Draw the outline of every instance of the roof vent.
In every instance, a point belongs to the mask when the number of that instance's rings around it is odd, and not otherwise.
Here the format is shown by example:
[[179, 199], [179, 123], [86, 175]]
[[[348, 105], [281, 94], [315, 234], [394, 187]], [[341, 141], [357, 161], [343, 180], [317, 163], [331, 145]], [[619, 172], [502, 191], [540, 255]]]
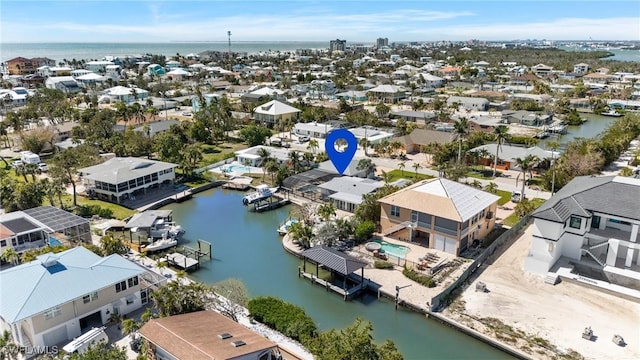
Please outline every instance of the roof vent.
[[226, 333], [222, 333], [217, 336], [221, 339], [227, 339], [233, 337], [231, 334], [224, 332]]
[[57, 258], [53, 257], [48, 257], [50, 258], [45, 259], [42, 263], [47, 268], [55, 265], [59, 262], [57, 262]]
[[239, 340], [231, 342], [231, 345], [234, 347], [240, 347], [246, 345], [246, 343], [245, 342], [241, 340]]

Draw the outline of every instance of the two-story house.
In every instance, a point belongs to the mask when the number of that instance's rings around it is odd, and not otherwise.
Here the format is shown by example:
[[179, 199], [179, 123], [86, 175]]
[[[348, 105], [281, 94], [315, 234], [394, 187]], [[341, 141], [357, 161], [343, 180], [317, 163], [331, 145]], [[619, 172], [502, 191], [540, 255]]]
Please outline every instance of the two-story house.
[[638, 289], [640, 289], [640, 248], [638, 232], [640, 225], [640, 179], [615, 176], [598, 177], [590, 176], [581, 176], [573, 179], [532, 214], [533, 220], [532, 242], [525, 264], [525, 270], [545, 275], [562, 256], [577, 265], [588, 264], [591, 274], [599, 274], [600, 280], [604, 277], [607, 282]]
[[290, 120], [297, 123], [301, 110], [276, 100], [273, 100], [269, 102], [259, 106], [254, 109], [254, 119], [264, 123], [269, 126], [277, 124], [281, 121], [285, 121]]
[[482, 239], [493, 229], [495, 222], [495, 213], [499, 196], [456, 182], [442, 178], [437, 178], [419, 182], [378, 200], [381, 205], [381, 217], [380, 221], [381, 231], [383, 235], [411, 242], [415, 241], [432, 248], [452, 254], [458, 255], [476, 240]]
[[57, 254], [49, 253], [40, 256], [35, 260], [0, 272], [0, 331], [10, 331], [16, 344], [27, 347], [38, 347], [59, 345], [78, 336], [94, 327], [98, 327], [108, 322], [113, 314], [125, 315], [140, 308], [148, 299], [147, 289], [141, 289], [141, 276], [146, 270], [116, 254], [102, 258], [83, 247], [77, 247]]

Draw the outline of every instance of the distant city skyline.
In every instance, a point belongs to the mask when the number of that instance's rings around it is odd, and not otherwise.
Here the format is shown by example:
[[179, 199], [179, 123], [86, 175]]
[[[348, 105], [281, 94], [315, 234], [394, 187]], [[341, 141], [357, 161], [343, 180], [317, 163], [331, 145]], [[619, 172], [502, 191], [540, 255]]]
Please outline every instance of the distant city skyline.
[[380, 1], [376, 0], [316, 1], [306, 0], [256, 1], [172, 1], [168, 0], [96, 1], [58, 1], [2, 0], [0, 7], [1, 43], [32, 42], [160, 42], [183, 41], [227, 41], [227, 30], [232, 32], [231, 41], [327, 41], [344, 38], [349, 43], [375, 43], [377, 38], [388, 38], [389, 42], [424, 41], [459, 41], [473, 39], [489, 41], [525, 39], [570, 40], [640, 40], [640, 3], [633, 1], [490, 1]]

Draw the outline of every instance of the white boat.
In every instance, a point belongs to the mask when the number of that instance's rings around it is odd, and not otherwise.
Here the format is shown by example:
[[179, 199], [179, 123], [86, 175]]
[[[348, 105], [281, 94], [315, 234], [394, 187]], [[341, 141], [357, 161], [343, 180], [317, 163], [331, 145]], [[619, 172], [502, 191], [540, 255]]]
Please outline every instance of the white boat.
[[250, 193], [243, 197], [243, 204], [248, 205], [258, 201], [266, 199], [270, 197], [278, 191], [279, 187], [270, 188], [266, 185], [260, 185], [256, 187], [256, 191]]
[[298, 219], [291, 219], [287, 221], [283, 224], [283, 225], [279, 227], [277, 231], [278, 231], [279, 235], [283, 236], [287, 234], [291, 226], [299, 221]]
[[177, 239], [173, 238], [163, 238], [158, 240], [157, 240], [146, 246], [145, 249], [148, 252], [152, 252], [166, 249], [177, 245], [178, 241]]
[[600, 115], [604, 116], [613, 117], [620, 117], [624, 115], [620, 113], [619, 113], [615, 110], [611, 110], [604, 112], [600, 114]]

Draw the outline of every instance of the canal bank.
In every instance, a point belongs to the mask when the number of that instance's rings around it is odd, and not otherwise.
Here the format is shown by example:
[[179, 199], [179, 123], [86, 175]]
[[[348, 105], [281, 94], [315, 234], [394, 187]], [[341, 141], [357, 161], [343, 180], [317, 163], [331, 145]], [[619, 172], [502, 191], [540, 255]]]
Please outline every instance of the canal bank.
[[281, 240], [275, 229], [289, 217], [293, 207], [289, 206], [263, 213], [249, 212], [242, 204], [243, 193], [218, 189], [213, 189], [194, 195], [190, 201], [171, 204], [164, 207], [173, 210], [174, 219], [187, 230], [185, 237], [190, 242], [200, 238], [213, 244], [213, 260], [202, 264], [202, 268], [190, 276], [195, 280], [211, 284], [227, 278], [239, 278], [246, 284], [251, 297], [272, 295], [300, 306], [314, 319], [320, 330], [347, 327], [358, 317], [372, 322], [376, 341], [381, 342], [388, 338], [394, 341], [407, 360], [429, 358], [450, 359], [454, 358], [495, 359], [512, 358], [507, 354], [442, 324], [427, 319], [422, 315], [401, 307], [396, 312], [392, 302], [384, 298], [379, 300], [375, 294], [367, 293], [346, 303], [340, 296], [328, 292], [323, 288], [298, 278], [297, 269], [301, 264], [299, 259], [283, 250]]

